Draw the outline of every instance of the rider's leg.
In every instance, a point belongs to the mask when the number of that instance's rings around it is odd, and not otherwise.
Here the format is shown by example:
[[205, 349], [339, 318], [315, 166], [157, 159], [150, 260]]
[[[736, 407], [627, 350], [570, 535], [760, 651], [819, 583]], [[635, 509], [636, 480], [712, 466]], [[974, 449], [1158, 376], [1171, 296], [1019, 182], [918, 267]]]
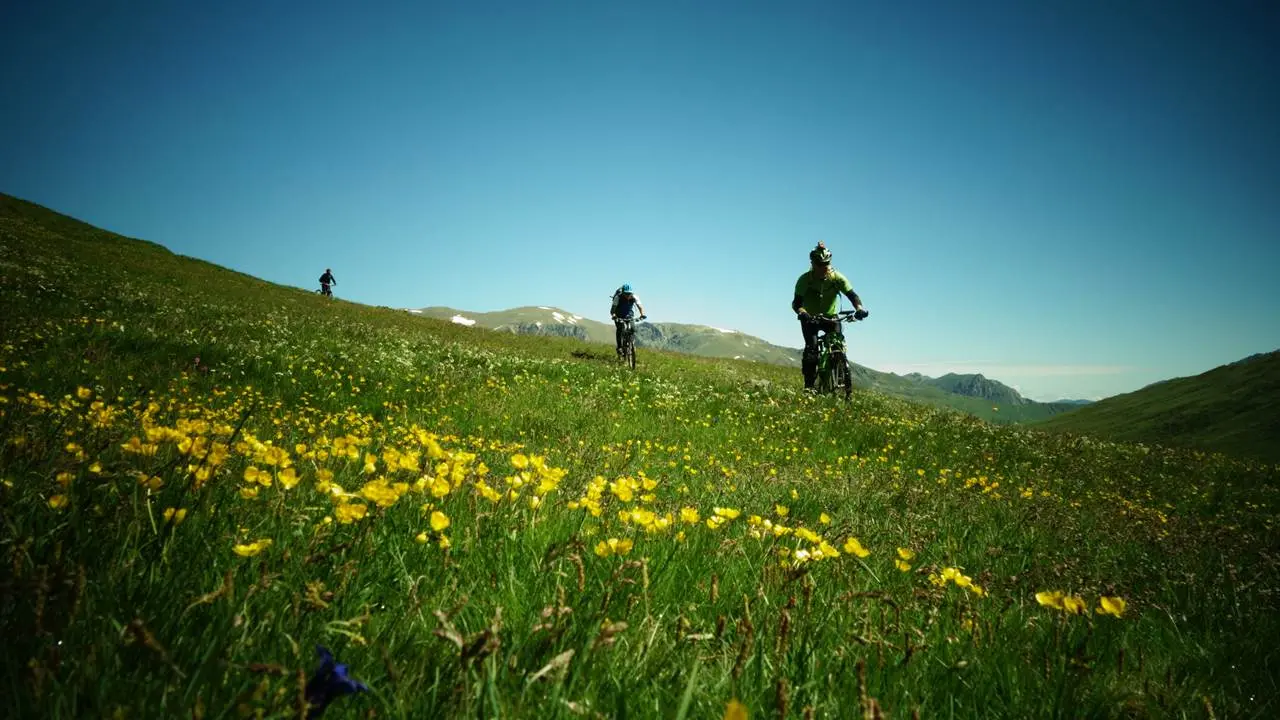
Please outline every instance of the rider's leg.
[[817, 339], [819, 328], [816, 323], [801, 320], [802, 331], [804, 339], [804, 349], [802, 357], [802, 370], [805, 388], [809, 389], [813, 388], [816, 380], [818, 356]]

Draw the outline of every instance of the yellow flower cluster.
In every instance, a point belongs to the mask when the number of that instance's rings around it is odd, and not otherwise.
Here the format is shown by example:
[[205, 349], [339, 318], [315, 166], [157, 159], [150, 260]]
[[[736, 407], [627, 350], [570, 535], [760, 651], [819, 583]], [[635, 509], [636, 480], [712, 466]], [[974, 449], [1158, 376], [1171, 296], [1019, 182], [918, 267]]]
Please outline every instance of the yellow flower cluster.
[[595, 554], [601, 557], [607, 557], [615, 555], [619, 556], [629, 554], [633, 546], [633, 541], [629, 539], [620, 539], [611, 537], [598, 543], [594, 549]]
[[962, 573], [958, 568], [952, 567], [946, 567], [939, 573], [929, 575], [929, 581], [936, 586], [943, 587], [949, 582], [953, 583], [957, 586], [963, 588], [976, 595], [981, 597], [986, 595], [985, 589], [973, 582], [971, 577]]
[[[1040, 605], [1050, 608], [1060, 610], [1069, 615], [1080, 615], [1086, 613], [1087, 605], [1085, 600], [1081, 597], [1055, 590], [1037, 592], [1034, 597]], [[1119, 618], [1124, 614], [1127, 604], [1123, 598], [1114, 596], [1102, 596], [1099, 600], [1099, 605], [1094, 611], [1099, 614], [1110, 615]]]

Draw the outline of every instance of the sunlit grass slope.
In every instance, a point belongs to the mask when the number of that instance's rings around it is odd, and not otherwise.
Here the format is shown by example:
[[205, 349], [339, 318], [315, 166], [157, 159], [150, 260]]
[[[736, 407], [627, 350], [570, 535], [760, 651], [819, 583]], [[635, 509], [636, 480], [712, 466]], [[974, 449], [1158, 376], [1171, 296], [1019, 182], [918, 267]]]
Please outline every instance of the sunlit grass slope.
[[318, 644], [329, 648], [369, 690], [334, 702], [324, 717], [721, 718], [735, 699], [754, 717], [963, 716], [1272, 716], [1276, 707], [1276, 468], [1214, 456], [1038, 434], [859, 391], [850, 404], [799, 397], [793, 369], [644, 352], [638, 374], [623, 371], [604, 349], [565, 339], [501, 335], [285, 289], [101, 231], [16, 200], [0, 197], [0, 546], [1, 714], [5, 717], [303, 717]]
[[1114, 440], [1171, 444], [1262, 459], [1280, 464], [1280, 350], [1216, 368], [1193, 377], [1179, 378], [1149, 386], [1138, 391], [1110, 398], [1056, 417], [1041, 424], [1042, 429], [1094, 435]]

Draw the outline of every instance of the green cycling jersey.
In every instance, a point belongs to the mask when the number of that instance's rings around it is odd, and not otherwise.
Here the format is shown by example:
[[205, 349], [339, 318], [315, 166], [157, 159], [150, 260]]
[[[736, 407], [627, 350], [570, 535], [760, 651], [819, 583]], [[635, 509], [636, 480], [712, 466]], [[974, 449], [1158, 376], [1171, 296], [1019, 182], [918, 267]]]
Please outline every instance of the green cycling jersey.
[[795, 297], [799, 299], [801, 307], [810, 314], [834, 314], [838, 307], [838, 297], [841, 293], [852, 294], [852, 287], [848, 279], [843, 274], [831, 268], [824, 276], [811, 270], [801, 275], [797, 281], [795, 288]]

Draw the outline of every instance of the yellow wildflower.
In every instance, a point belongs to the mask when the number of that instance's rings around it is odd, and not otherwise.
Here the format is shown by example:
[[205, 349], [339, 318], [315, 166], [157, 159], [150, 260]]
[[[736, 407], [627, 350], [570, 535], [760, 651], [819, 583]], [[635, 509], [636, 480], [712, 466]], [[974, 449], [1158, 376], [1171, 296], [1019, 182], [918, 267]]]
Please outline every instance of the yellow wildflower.
[[58, 494], [51, 497], [48, 501], [48, 506], [56, 510], [63, 508], [68, 504], [68, 497], [62, 494]]
[[500, 502], [503, 495], [491, 487], [481, 480], [477, 480], [475, 484], [476, 487], [485, 498], [494, 503]]
[[448, 479], [442, 476], [438, 476], [430, 479], [429, 483], [431, 494], [436, 497], [442, 498], [448, 495], [452, 487]]
[[267, 548], [271, 546], [273, 541], [268, 538], [245, 544], [238, 544], [233, 547], [233, 551], [238, 555], [244, 557], [250, 557], [258, 555]]
[[870, 553], [870, 551], [864, 547], [856, 537], [849, 537], [844, 544], [844, 552], [853, 554], [861, 558], [867, 557]]
[[630, 485], [621, 481], [616, 481], [610, 484], [610, 490], [620, 500], [624, 502], [629, 502], [634, 498], [634, 493]]
[[794, 530], [795, 535], [811, 543], [818, 543], [822, 541], [821, 537], [812, 531], [806, 528], [801, 527]]
[[1118, 618], [1122, 616], [1126, 608], [1126, 603], [1124, 599], [1119, 597], [1104, 596], [1100, 598], [1100, 604], [1096, 612], [1103, 614], [1109, 614]]
[[629, 539], [610, 538], [600, 542], [595, 547], [594, 552], [601, 557], [607, 557], [611, 555], [625, 555], [629, 553], [633, 546], [633, 541]]
[[172, 521], [174, 525], [179, 524], [184, 521], [188, 511], [184, 508], [176, 509], [171, 507], [165, 509], [163, 512], [163, 517], [165, 521]]
[[915, 552], [907, 548], [899, 547], [897, 549], [897, 553], [900, 558], [905, 561], [910, 561], [914, 559], [916, 555]]
[[1065, 594], [1061, 591], [1042, 591], [1036, 593], [1035, 598], [1040, 605], [1056, 609], [1062, 609], [1062, 601]]
[[437, 510], [432, 512], [430, 519], [430, 524], [433, 530], [439, 533], [451, 525], [451, 520], [446, 514]]
[[1069, 614], [1082, 614], [1087, 610], [1086, 605], [1082, 598], [1075, 596], [1066, 596], [1062, 598], [1062, 609]]
[[367, 512], [367, 506], [361, 503], [354, 503], [342, 502], [335, 507], [334, 513], [338, 520], [342, 524], [349, 524], [364, 517]]
[[270, 472], [260, 470], [252, 465], [248, 465], [244, 472], [244, 480], [251, 483], [256, 483], [269, 488], [273, 483], [273, 479]]

